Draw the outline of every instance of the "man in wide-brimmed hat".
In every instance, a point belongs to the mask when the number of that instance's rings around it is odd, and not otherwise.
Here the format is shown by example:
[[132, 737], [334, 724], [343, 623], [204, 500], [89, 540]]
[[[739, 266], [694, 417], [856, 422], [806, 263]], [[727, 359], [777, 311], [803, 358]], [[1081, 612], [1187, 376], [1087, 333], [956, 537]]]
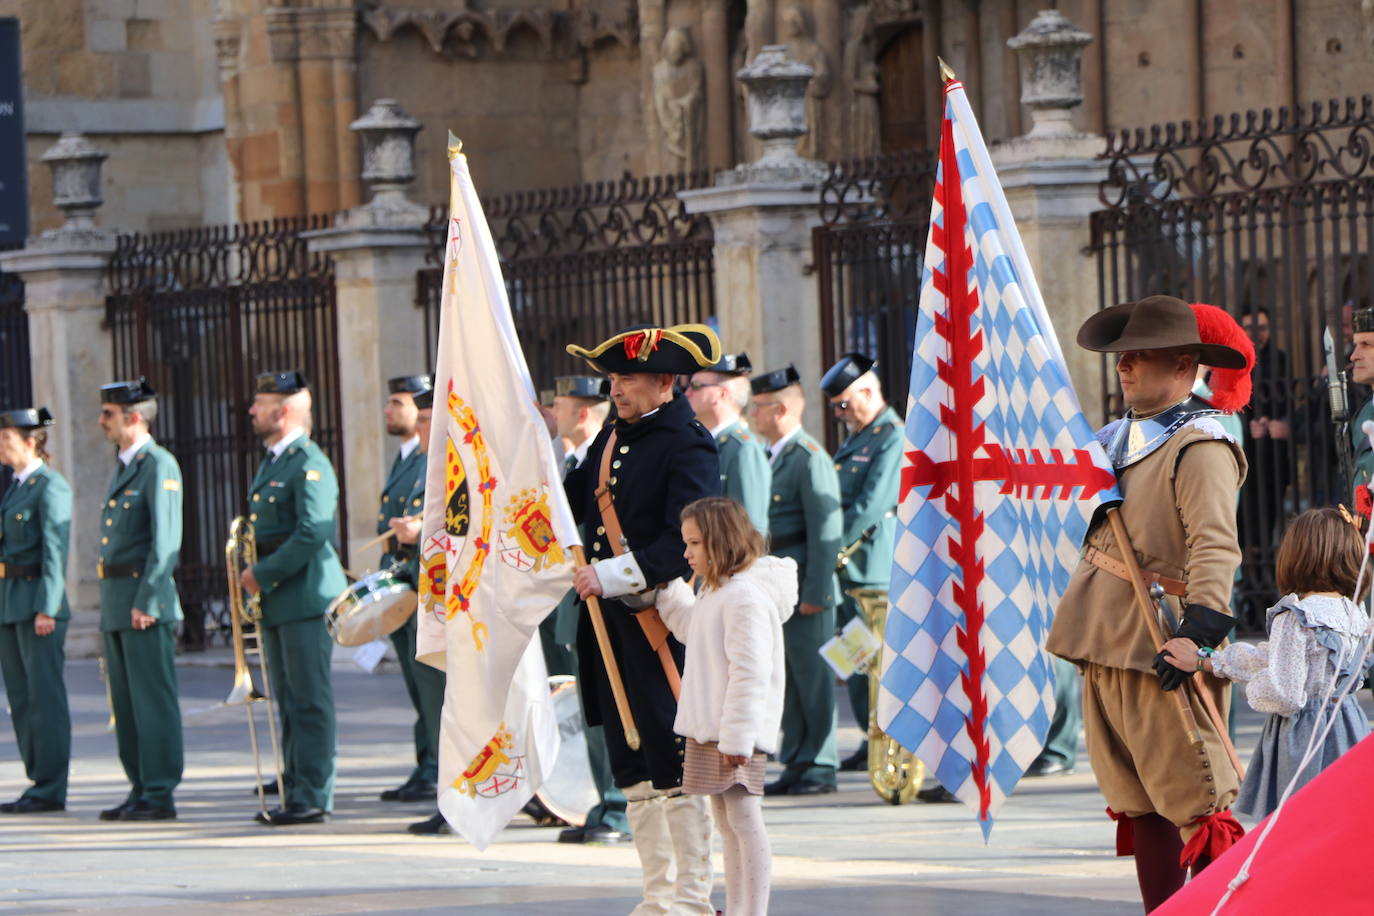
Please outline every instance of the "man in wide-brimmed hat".
[[[1128, 413], [1098, 433], [1117, 472], [1124, 501], [1119, 510], [1145, 577], [1163, 586], [1165, 629], [1210, 649], [1220, 645], [1233, 626], [1228, 601], [1240, 557], [1234, 505], [1247, 466], [1240, 445], [1225, 432], [1217, 417], [1248, 402], [1253, 347], [1231, 317], [1211, 306], [1193, 306], [1169, 296], [1154, 296], [1104, 310], [1088, 319], [1077, 334], [1080, 347], [1116, 355], [1116, 369]], [[1189, 864], [1196, 873], [1242, 833], [1229, 809], [1238, 791], [1238, 777], [1229, 761], [1222, 738], [1197, 697], [1186, 691], [1204, 740], [1201, 750], [1191, 744], [1174, 696], [1168, 695], [1195, 674], [1165, 663], [1134, 603], [1133, 588], [1110, 526], [1100, 523], [1088, 535], [1082, 557], [1058, 606], [1046, 648], [1077, 665], [1084, 675], [1083, 710], [1092, 767], [1118, 828], [1118, 855], [1133, 854], [1146, 911], [1155, 908], [1183, 884]], [[1213, 367], [1213, 397], [1206, 401], [1190, 394], [1200, 364]], [[1200, 685], [1225, 716], [1229, 691], [1210, 678]]]
[[[710, 819], [704, 796], [682, 794], [684, 741], [672, 731], [678, 705], [671, 685], [683, 662], [683, 647], [670, 637], [651, 605], [653, 588], [689, 574], [678, 520], [683, 507], [701, 497], [720, 495], [720, 468], [716, 445], [684, 396], [674, 396], [674, 379], [720, 363], [722, 349], [713, 331], [699, 324], [664, 328], [643, 325], [623, 330], [590, 350], [570, 345], [568, 351], [608, 377], [617, 419], [597, 435], [581, 464], [567, 473], [565, 486], [573, 511], [587, 536], [590, 565], [577, 570], [573, 583], [580, 597], [599, 596], [607, 630], [641, 740], [638, 750], [628, 746], [590, 619], [582, 613], [578, 629], [579, 686], [588, 724], [603, 726], [615, 784], [624, 790], [630, 827], [643, 870], [644, 898], [634, 914], [711, 914]], [[675, 865], [676, 882], [666, 877]]]

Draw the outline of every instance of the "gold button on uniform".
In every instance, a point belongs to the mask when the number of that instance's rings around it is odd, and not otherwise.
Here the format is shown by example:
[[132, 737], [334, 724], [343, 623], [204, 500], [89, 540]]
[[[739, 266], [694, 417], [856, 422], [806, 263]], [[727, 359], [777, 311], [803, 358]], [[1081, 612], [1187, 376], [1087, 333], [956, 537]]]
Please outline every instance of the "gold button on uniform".
[[102, 537], [101, 542], [103, 544], [108, 544], [109, 539], [106, 535], [106, 537]]
[[[105, 523], [107, 527], [112, 526], [113, 522], [112, 523], [112, 519], [106, 518]], [[22, 516], [16, 516], [16, 518], [20, 518]]]
[[611, 476], [609, 480], [609, 485], [613, 485], [617, 484], [617, 479], [615, 476]]
[[111, 508], [115, 507], [117, 501], [113, 499], [109, 499], [107, 506]]
[[595, 532], [599, 535], [605, 534], [605, 530], [604, 526], [598, 526]]
[[621, 461], [617, 459], [617, 460], [613, 461], [612, 466], [613, 469], [618, 469], [621, 465]]
[[837, 463], [834, 464], [834, 469], [838, 472], [841, 468], [841, 464], [837, 462]]
[[252, 513], [254, 514], [250, 514], [250, 521], [256, 521], [258, 517], [256, 513]]
[[622, 445], [619, 449], [619, 454], [627, 454], [630, 450], [628, 445]]

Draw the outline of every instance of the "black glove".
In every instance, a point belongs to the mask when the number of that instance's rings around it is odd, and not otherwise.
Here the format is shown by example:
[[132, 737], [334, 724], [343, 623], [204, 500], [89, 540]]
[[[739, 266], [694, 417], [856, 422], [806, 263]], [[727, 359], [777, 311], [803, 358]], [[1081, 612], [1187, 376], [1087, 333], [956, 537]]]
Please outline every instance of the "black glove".
[[1153, 667], [1160, 680], [1162, 690], [1168, 692], [1176, 689], [1183, 684], [1195, 674], [1195, 670], [1183, 670], [1176, 667], [1167, 661], [1164, 653], [1160, 652], [1155, 656]]
[[[1235, 624], [1234, 619], [1229, 615], [1198, 604], [1190, 604], [1185, 608], [1182, 621], [1175, 636], [1189, 639], [1201, 647], [1214, 648], [1229, 635]], [[1187, 671], [1181, 670], [1165, 660], [1164, 652], [1160, 652], [1155, 657], [1152, 666], [1160, 680], [1162, 690], [1168, 692], [1178, 688], [1196, 673], [1196, 669]]]

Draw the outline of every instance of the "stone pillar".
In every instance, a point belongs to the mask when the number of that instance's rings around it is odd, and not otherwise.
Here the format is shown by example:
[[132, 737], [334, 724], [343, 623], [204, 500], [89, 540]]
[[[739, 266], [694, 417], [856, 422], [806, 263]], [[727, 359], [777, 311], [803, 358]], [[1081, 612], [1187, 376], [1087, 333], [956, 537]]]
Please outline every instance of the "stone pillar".
[[386, 434], [383, 413], [388, 378], [425, 371], [423, 311], [415, 306], [417, 272], [425, 266], [428, 210], [408, 199], [405, 188], [414, 180], [414, 141], [421, 122], [409, 117], [394, 100], [382, 99], [349, 126], [362, 137], [362, 177], [372, 185], [371, 201], [340, 215], [332, 228], [305, 234], [310, 251], [330, 253], [335, 265], [342, 418], [342, 435], [348, 470], [347, 506], [349, 523], [350, 566], [357, 571], [377, 567], [380, 547], [361, 555], [353, 547], [375, 537], [378, 501], [396, 442]]
[[94, 216], [101, 203], [100, 168], [106, 156], [79, 134], [68, 133], [41, 157], [53, 170], [54, 203], [68, 215], [64, 226], [28, 240], [26, 248], [0, 254], [0, 267], [23, 278], [29, 323], [31, 368], [35, 406], [47, 406], [56, 418], [48, 439], [54, 467], [73, 485], [74, 493], [67, 586], [73, 617], [67, 637], [67, 653], [79, 657], [99, 652], [99, 600], [96, 570], [100, 533], [100, 502], [113, 467], [114, 452], [98, 426], [98, 388], [113, 379], [113, 348], [105, 326], [105, 268], [116, 247], [115, 233], [96, 227]]
[[1072, 126], [1071, 109], [1083, 102], [1082, 55], [1092, 36], [1076, 28], [1057, 10], [1041, 11], [1024, 31], [1007, 42], [1021, 59], [1022, 103], [1030, 108], [1032, 123], [1027, 134], [991, 148], [990, 152], [1086, 415], [1094, 423], [1102, 422], [1100, 393], [1102, 381], [1100, 355], [1079, 349], [1074, 342], [1079, 325], [1098, 308], [1095, 261], [1089, 252], [1089, 214], [1099, 208], [1098, 185], [1106, 176], [1107, 166], [1095, 159], [1106, 143], [1100, 135], [1078, 133]]
[[680, 192], [688, 212], [707, 214], [713, 223], [715, 294], [722, 343], [727, 352], [747, 351], [760, 373], [794, 363], [809, 394], [805, 425], [813, 434], [822, 430], [823, 412], [816, 384], [826, 367], [820, 365], [819, 303], [816, 277], [810, 274], [811, 230], [818, 222], [819, 189], [826, 171], [821, 163], [800, 158], [795, 150], [797, 139], [806, 133], [805, 94], [813, 69], [788, 58], [783, 46], [767, 46], [737, 75], [747, 88], [751, 134], [764, 144], [759, 160], [717, 174], [714, 188]]

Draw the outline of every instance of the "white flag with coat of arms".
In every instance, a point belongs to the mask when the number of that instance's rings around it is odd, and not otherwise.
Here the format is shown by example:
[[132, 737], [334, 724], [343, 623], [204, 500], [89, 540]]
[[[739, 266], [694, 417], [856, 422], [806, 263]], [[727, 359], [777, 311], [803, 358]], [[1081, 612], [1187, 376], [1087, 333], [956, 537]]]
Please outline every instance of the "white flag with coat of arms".
[[536, 629], [570, 586], [573, 567], [572, 546], [581, 543], [561, 485], [560, 471], [514, 326], [494, 244], [460, 146], [450, 135], [451, 187], [432, 422], [422, 531], [417, 659], [447, 671], [439, 754], [439, 808], [450, 824], [477, 848], [484, 848], [532, 796], [554, 764], [560, 741]]

